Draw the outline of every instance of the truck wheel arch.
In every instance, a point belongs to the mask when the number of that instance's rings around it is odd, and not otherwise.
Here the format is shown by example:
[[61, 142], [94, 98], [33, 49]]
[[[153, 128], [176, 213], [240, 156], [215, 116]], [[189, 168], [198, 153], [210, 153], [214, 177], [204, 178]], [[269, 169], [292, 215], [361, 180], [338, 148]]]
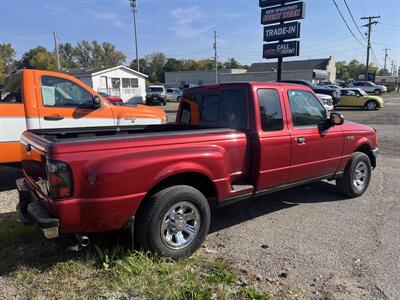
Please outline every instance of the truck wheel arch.
[[187, 185], [197, 189], [206, 197], [211, 205], [213, 201], [218, 198], [218, 194], [217, 189], [215, 185], [211, 179], [207, 176], [199, 172], [184, 172], [175, 174], [163, 179], [154, 185], [146, 194], [144, 198], [141, 202], [137, 211], [138, 215], [143, 205], [152, 195], [165, 188], [176, 185]]
[[369, 158], [371, 162], [372, 167], [375, 168], [376, 166], [376, 159], [372, 152], [372, 148], [371, 147], [368, 143], [365, 143], [357, 147], [353, 152], [360, 152], [366, 154]]

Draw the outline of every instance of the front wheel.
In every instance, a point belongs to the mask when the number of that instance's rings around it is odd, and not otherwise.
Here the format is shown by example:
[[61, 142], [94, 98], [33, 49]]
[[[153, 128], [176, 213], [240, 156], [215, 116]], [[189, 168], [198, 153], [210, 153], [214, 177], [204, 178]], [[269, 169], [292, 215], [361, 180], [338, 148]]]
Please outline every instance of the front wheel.
[[371, 162], [369, 157], [364, 153], [358, 152], [352, 153], [352, 155], [346, 167], [344, 172], [343, 177], [336, 180], [336, 184], [339, 192], [345, 195], [353, 198], [360, 196], [365, 192], [369, 185], [371, 176]]
[[375, 96], [376, 95], [381, 95], [381, 90], [377, 89], [374, 91]]
[[202, 244], [209, 230], [211, 216], [210, 209], [208, 202], [204, 195], [198, 190], [190, 186], [182, 185], [178, 185], [163, 189], [151, 196], [140, 210], [137, 220], [137, 237], [142, 247], [163, 256], [167, 256], [173, 258], [179, 258], [189, 256], [195, 252]]
[[376, 101], [370, 101], [366, 103], [365, 108], [370, 111], [376, 110], [378, 106]]

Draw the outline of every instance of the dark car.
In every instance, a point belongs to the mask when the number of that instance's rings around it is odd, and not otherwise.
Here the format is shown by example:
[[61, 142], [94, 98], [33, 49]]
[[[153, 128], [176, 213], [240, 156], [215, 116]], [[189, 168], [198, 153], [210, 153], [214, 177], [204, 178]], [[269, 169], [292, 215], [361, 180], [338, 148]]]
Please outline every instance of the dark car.
[[340, 89], [336, 89], [322, 86], [318, 86], [311, 82], [306, 80], [282, 80], [281, 82], [291, 83], [295, 84], [304, 85], [310, 87], [315, 93], [328, 95], [332, 97], [334, 105], [340, 101]]

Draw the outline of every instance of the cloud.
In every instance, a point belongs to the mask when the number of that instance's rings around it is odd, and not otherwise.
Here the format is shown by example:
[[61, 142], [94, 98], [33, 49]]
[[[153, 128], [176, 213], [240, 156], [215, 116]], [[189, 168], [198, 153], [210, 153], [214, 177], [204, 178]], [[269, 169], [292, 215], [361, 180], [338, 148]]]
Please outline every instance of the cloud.
[[121, 20], [121, 16], [118, 14], [111, 12], [105, 12], [91, 11], [90, 13], [94, 16], [99, 19], [108, 21], [117, 27], [122, 27], [123, 25], [122, 21]]
[[205, 17], [199, 10], [198, 6], [194, 6], [186, 9], [180, 8], [171, 10], [170, 14], [175, 21], [174, 25], [172, 29], [178, 37], [183, 38], [194, 37], [199, 36], [209, 31], [217, 25], [213, 24], [206, 25], [200, 24], [205, 21]]

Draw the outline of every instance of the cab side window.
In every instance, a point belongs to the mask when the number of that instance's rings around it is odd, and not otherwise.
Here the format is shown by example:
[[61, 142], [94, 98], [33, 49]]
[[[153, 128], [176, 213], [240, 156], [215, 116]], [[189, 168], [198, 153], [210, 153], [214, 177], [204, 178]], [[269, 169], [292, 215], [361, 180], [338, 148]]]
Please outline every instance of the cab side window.
[[259, 89], [257, 93], [258, 93], [258, 99], [260, 111], [261, 123], [263, 131], [278, 131], [283, 130], [284, 126], [283, 125], [282, 111], [281, 107], [280, 98], [277, 90], [271, 89]]
[[326, 112], [322, 105], [315, 96], [311, 93], [306, 91], [298, 90], [289, 90], [288, 93], [293, 123], [294, 127], [311, 126], [315, 126], [320, 124], [326, 121]]
[[22, 95], [21, 80], [22, 82], [22, 75], [14, 75], [12, 76], [7, 78], [5, 81], [0, 97], [0, 104], [19, 104], [23, 102]]
[[43, 76], [41, 79], [41, 88], [43, 103], [44, 106], [49, 107], [77, 108], [93, 108], [93, 103], [92, 94], [87, 91], [75, 83], [66, 79], [61, 78], [57, 77], [47, 76]]

